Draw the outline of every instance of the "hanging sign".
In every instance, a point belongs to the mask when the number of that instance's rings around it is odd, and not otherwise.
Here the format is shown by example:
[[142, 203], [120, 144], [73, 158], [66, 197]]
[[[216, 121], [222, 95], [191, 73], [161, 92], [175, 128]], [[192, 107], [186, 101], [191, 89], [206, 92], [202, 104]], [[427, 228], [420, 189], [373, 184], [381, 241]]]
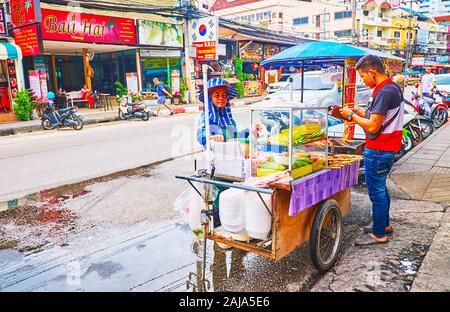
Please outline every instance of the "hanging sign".
[[41, 40], [39, 40], [39, 31], [38, 24], [34, 24], [32, 25], [26, 26], [14, 29], [13, 31], [14, 35], [15, 43], [17, 45], [21, 48], [23, 56], [30, 56], [37, 55], [41, 54]]
[[41, 21], [41, 17], [40, 0], [10, 0], [11, 23], [14, 28], [23, 26]]
[[217, 46], [218, 48], [218, 24], [219, 24], [217, 15], [212, 17], [208, 17], [191, 20], [189, 23], [189, 27], [192, 35], [191, 34], [190, 41], [192, 46], [196, 47], [196, 58], [199, 60], [218, 60]]

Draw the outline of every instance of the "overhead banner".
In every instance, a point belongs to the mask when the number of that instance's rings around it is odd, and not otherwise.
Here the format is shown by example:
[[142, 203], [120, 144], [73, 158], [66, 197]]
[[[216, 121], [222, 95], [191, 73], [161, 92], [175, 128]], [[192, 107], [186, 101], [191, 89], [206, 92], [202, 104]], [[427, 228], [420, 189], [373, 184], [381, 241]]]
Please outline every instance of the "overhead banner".
[[218, 24], [219, 24], [217, 16], [211, 16], [192, 20], [189, 22], [189, 26], [191, 33], [190, 41], [192, 46], [196, 47], [196, 58], [199, 60], [218, 60], [217, 46], [218, 48]]
[[168, 47], [172, 47], [183, 48], [183, 34], [182, 30], [181, 25], [156, 22], [144, 20], [138, 20], [138, 30], [139, 44], [143, 45], [147, 45]]
[[81, 42], [100, 43], [120, 44], [127, 45], [136, 45], [137, 40], [136, 35], [135, 23], [133, 19], [121, 18], [81, 13], [42, 9], [42, 39], [46, 40], [69, 41]]
[[40, 0], [10, 0], [11, 23], [14, 28], [20, 27], [41, 21], [41, 17]]
[[41, 42], [39, 38], [39, 28], [37, 23], [32, 25], [26, 26], [14, 29], [13, 31], [14, 35], [15, 43], [17, 45], [21, 48], [22, 52], [22, 56], [30, 56], [37, 55], [41, 54]]

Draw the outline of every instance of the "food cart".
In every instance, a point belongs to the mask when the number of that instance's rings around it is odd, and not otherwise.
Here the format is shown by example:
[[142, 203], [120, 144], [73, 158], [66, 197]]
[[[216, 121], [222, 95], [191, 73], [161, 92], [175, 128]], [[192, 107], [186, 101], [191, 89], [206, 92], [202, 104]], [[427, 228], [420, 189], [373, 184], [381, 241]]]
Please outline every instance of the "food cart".
[[[210, 150], [223, 150], [207, 140], [206, 149], [208, 168], [204, 168], [192, 176], [176, 176], [176, 178], [186, 180], [204, 200], [204, 207], [201, 211], [202, 234], [204, 241], [204, 257], [203, 276], [205, 276], [206, 244], [208, 239], [225, 245], [261, 255], [274, 260], [280, 260], [301, 245], [309, 241], [312, 262], [319, 271], [327, 271], [334, 265], [339, 254], [343, 230], [342, 219], [350, 211], [351, 187], [357, 184], [361, 157], [360, 155], [331, 154], [328, 146], [328, 107], [309, 107], [301, 98], [299, 102], [293, 101], [281, 104], [277, 103], [271, 107], [264, 103], [251, 108], [249, 147], [241, 149], [241, 158], [233, 159], [216, 157], [211, 161]], [[294, 66], [299, 64], [304, 69], [306, 64], [322, 64], [326, 61], [336, 64], [340, 62], [344, 65], [343, 104], [354, 104], [355, 92], [346, 91], [355, 88], [356, 71], [354, 59], [368, 53], [342, 47], [339, 43], [338, 50], [322, 49], [329, 57], [313, 55], [301, 58], [291, 57], [291, 54], [303, 51], [310, 53], [302, 44], [286, 50], [262, 63], [275, 67], [277, 62]], [[219, 144], [241, 145], [247, 143], [237, 142], [228, 142]], [[220, 226], [216, 226], [214, 219], [219, 217], [221, 222]], [[243, 170], [234, 170], [232, 175], [230, 168], [240, 168]], [[223, 192], [218, 192], [213, 188], [221, 188]], [[349, 55], [354, 60], [345, 61]], [[335, 55], [329, 56], [332, 51], [337, 51]], [[263, 129], [260, 133], [252, 130]]]

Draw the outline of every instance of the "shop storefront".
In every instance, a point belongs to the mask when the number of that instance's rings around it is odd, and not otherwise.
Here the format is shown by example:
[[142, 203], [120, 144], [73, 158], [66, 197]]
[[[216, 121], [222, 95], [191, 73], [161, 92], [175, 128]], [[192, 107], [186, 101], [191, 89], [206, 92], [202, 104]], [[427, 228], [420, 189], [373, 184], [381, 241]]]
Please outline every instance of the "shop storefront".
[[142, 91], [155, 91], [155, 87], [153, 81], [154, 78], [158, 78], [161, 82], [170, 86], [174, 95], [180, 94], [180, 84], [182, 69], [183, 34], [181, 25], [175, 24], [160, 23], [144, 20], [138, 20], [138, 42], [140, 47], [139, 51], [140, 71]]
[[239, 42], [240, 52], [240, 56], [243, 61], [244, 85], [244, 96], [261, 96], [263, 93], [267, 84], [277, 82], [281, 75], [281, 71], [271, 71], [265, 72], [263, 68], [260, 67], [260, 62], [280, 52], [289, 47], [271, 43], [265, 43], [250, 41]]
[[116, 80], [126, 85], [126, 74], [130, 72], [137, 73], [137, 58], [135, 21], [131, 19], [46, 9], [41, 9], [42, 22], [31, 25], [25, 37], [23, 28], [15, 35], [16, 39], [23, 37], [24, 63], [27, 88], [36, 88], [36, 71], [46, 78], [47, 86], [41, 86], [40, 95], [46, 97], [46, 90], [61, 91], [79, 91], [85, 84], [93, 91], [111, 94], [115, 93], [114, 84]]
[[22, 65], [21, 64], [22, 57], [20, 48], [14, 44], [6, 42], [0, 42], [0, 113], [8, 113], [12, 111], [12, 101], [17, 91], [23, 88]]

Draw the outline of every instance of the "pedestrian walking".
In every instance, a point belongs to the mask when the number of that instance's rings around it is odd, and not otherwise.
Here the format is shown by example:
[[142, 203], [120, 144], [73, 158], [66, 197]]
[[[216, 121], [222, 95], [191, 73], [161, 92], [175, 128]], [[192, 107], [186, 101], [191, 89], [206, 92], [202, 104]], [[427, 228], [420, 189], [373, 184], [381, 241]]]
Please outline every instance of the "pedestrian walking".
[[157, 109], [156, 116], [160, 116], [160, 109], [162, 104], [165, 107], [170, 111], [170, 115], [174, 114], [173, 110], [170, 106], [166, 104], [166, 96], [172, 98], [172, 96], [166, 89], [164, 84], [160, 82], [158, 78], [156, 76], [153, 80], [154, 84], [155, 84], [158, 98], [157, 103]]
[[402, 128], [404, 112], [403, 103], [403, 95], [400, 88], [385, 73], [384, 65], [381, 58], [373, 55], [367, 55], [359, 60], [356, 66], [357, 71], [366, 85], [372, 89], [374, 89], [366, 110], [359, 108], [352, 109], [346, 108], [340, 109], [341, 115], [349, 121], [353, 121], [364, 129], [366, 136], [366, 141], [364, 153], [364, 163], [365, 177], [369, 195], [372, 205], [372, 213], [373, 225], [365, 228], [366, 235], [354, 242], [356, 246], [365, 246], [383, 243], [387, 243], [389, 239], [387, 235], [393, 232], [389, 217], [390, 203], [390, 197], [386, 185], [386, 180], [394, 162], [394, 154], [400, 151], [402, 143]]
[[426, 69], [426, 73], [422, 76], [421, 81], [421, 87], [422, 93], [421, 91], [422, 96], [432, 98], [432, 93], [433, 83], [436, 78], [436, 74], [432, 73], [432, 69], [431, 67], [427, 67]]

